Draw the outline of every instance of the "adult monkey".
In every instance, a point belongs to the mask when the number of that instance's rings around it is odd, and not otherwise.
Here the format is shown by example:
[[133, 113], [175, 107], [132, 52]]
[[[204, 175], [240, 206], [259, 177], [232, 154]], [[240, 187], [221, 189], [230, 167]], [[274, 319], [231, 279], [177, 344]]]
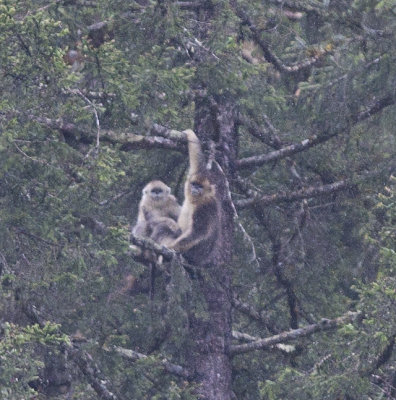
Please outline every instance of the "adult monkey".
[[203, 265], [210, 261], [210, 256], [220, 234], [220, 212], [218, 202], [216, 196], [216, 190], [215, 185], [211, 184], [209, 180], [209, 173], [204, 162], [200, 141], [192, 130], [189, 129], [184, 132], [188, 140], [189, 162], [190, 163], [188, 176], [184, 188], [184, 193], [185, 197], [178, 220], [178, 224], [181, 229], [182, 233], [169, 247], [183, 254], [188, 261], [196, 265]]

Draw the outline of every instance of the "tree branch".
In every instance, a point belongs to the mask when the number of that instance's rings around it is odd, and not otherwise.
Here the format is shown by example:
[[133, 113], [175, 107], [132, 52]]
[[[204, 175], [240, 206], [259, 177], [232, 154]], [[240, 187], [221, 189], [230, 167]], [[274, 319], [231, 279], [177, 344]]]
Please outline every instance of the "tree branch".
[[235, 164], [237, 169], [241, 169], [251, 167], [258, 166], [281, 159], [285, 158], [291, 155], [301, 152], [314, 146], [317, 144], [322, 143], [330, 139], [337, 134], [333, 134], [331, 135], [323, 135], [317, 136], [315, 135], [298, 143], [293, 144], [271, 152], [266, 154], [248, 157], [241, 159], [237, 160]]
[[176, 1], [175, 4], [182, 9], [191, 9], [196, 10], [204, 6], [205, 2], [203, 1]]
[[[174, 364], [170, 362], [163, 358], [159, 363], [167, 372], [172, 374], [186, 379], [190, 379], [190, 373], [186, 369], [179, 365]], [[129, 360], [136, 361], [149, 358], [144, 354], [128, 349], [117, 346], [111, 348], [118, 353], [123, 357]]]
[[249, 316], [255, 320], [261, 323], [272, 333], [275, 331], [271, 326], [270, 322], [265, 312], [256, 310], [252, 305], [241, 301], [235, 296], [233, 296], [232, 301], [232, 306], [239, 311]]
[[275, 194], [269, 195], [264, 195], [250, 198], [242, 200], [235, 201], [235, 205], [240, 209], [246, 208], [254, 205], [259, 203], [261, 205], [267, 205], [277, 203], [284, 201], [288, 202], [298, 200], [315, 197], [321, 196], [327, 194], [337, 192], [349, 188], [356, 183], [351, 179], [347, 180], [342, 180], [331, 184], [319, 186], [312, 186], [299, 190], [292, 192], [280, 192]]
[[[173, 140], [164, 137], [139, 135], [127, 132], [117, 132], [109, 130], [101, 130], [101, 141], [113, 144], [121, 144], [121, 151], [130, 151], [136, 149], [147, 148], [145, 149], [156, 148], [168, 149], [178, 151], [184, 151], [183, 146]], [[92, 144], [96, 142], [97, 138], [97, 134], [92, 132], [88, 132], [80, 129], [77, 125], [69, 122], [65, 122], [62, 118], [54, 119], [32, 115], [28, 115], [29, 119], [47, 127], [59, 131], [64, 137], [66, 142], [70, 144], [70, 142], [77, 142], [85, 144]], [[182, 133], [177, 131], [172, 131], [174, 139], [178, 136], [174, 133], [176, 132], [181, 135], [177, 138], [182, 140]], [[153, 132], [153, 128], [149, 133]]]
[[[256, 337], [255, 337], [248, 334], [232, 330], [232, 335], [233, 339], [239, 340], [243, 340], [249, 342], [255, 342], [263, 339]], [[286, 345], [278, 343], [273, 346], [271, 346], [271, 348], [275, 348], [285, 353], [291, 353], [295, 351], [295, 346], [291, 345]]]
[[281, 192], [270, 195], [263, 195], [250, 189], [250, 192], [255, 194], [251, 198], [240, 200], [234, 202], [237, 208], [241, 209], [253, 206], [254, 204], [267, 205], [285, 201], [287, 202], [304, 199], [316, 197], [348, 189], [361, 182], [381, 174], [382, 172], [391, 171], [396, 167], [392, 164], [387, 168], [383, 170], [378, 169], [374, 171], [370, 171], [358, 176], [338, 181], [331, 184], [307, 187], [293, 192]]
[[107, 382], [103, 379], [102, 374], [90, 354], [83, 350], [77, 348], [73, 346], [67, 347], [71, 358], [77, 365], [88, 381], [89, 383], [101, 399], [108, 400], [116, 400], [119, 398], [111, 392], [106, 386]]
[[[344, 130], [338, 130], [330, 134], [326, 133], [318, 135], [314, 135], [297, 143], [283, 147], [278, 150], [273, 151], [269, 153], [245, 158], [236, 161], [235, 165], [237, 169], [241, 169], [251, 167], [264, 165], [264, 164], [282, 159], [294, 154], [304, 151], [318, 144], [323, 143], [340, 134]], [[392, 95], [388, 95], [372, 103], [367, 109], [351, 116], [350, 119], [351, 123], [347, 131], [349, 131], [353, 125], [363, 121], [378, 113], [388, 106], [395, 104], [395, 97]], [[248, 129], [251, 130], [252, 126]]]
[[131, 243], [140, 249], [131, 248], [132, 252], [132, 256], [136, 256], [141, 257], [145, 250], [149, 250], [153, 252], [158, 256], [162, 255], [165, 261], [169, 261], [173, 259], [176, 255], [175, 251], [170, 250], [166, 247], [158, 244], [152, 240], [148, 238], [137, 237], [131, 234], [130, 239]]
[[354, 123], [357, 123], [369, 118], [373, 115], [374, 115], [381, 111], [388, 106], [395, 104], [396, 99], [394, 95], [390, 94], [378, 100], [377, 100], [373, 103], [365, 110], [360, 112], [351, 118]]
[[[73, 361], [74, 361], [86, 378], [88, 382], [99, 396], [101, 399], [108, 400], [116, 400], [119, 398], [111, 392], [107, 387], [109, 385], [108, 381], [104, 379], [100, 370], [89, 353], [79, 348], [73, 344], [73, 340], [70, 336], [70, 343], [63, 344], [66, 348], [68, 353]], [[41, 327], [45, 326], [47, 321], [40, 313], [35, 306], [29, 303], [22, 306], [24, 312], [27, 316]]]
[[303, 70], [305, 70], [313, 66], [318, 63], [321, 59], [331, 51], [331, 49], [317, 49], [317, 53], [316, 55], [305, 60], [291, 65], [286, 65], [271, 51], [269, 47], [261, 37], [261, 32], [255, 25], [247, 14], [239, 7], [234, 3], [234, 9], [237, 15], [245, 26], [246, 24], [252, 33], [254, 41], [259, 45], [263, 52], [265, 59], [269, 62], [274, 65], [275, 69], [282, 73], [295, 74]]
[[291, 10], [295, 11], [306, 12], [304, 13], [310, 12], [314, 12], [319, 14], [322, 15], [323, 13], [322, 9], [326, 8], [325, 7], [325, 6], [317, 2], [316, 2], [315, 6], [309, 5], [309, 2], [305, 1], [285, 0], [270, 0], [270, 3], [272, 3], [281, 7], [286, 7]]
[[323, 319], [318, 323], [309, 325], [305, 327], [292, 330], [275, 335], [274, 336], [262, 339], [249, 343], [231, 346], [229, 351], [230, 355], [241, 354], [256, 350], [261, 350], [269, 348], [279, 343], [283, 343], [303, 337], [309, 336], [317, 332], [337, 329], [344, 325], [352, 322], [362, 317], [361, 312], [349, 312], [342, 316], [331, 320], [329, 319]]

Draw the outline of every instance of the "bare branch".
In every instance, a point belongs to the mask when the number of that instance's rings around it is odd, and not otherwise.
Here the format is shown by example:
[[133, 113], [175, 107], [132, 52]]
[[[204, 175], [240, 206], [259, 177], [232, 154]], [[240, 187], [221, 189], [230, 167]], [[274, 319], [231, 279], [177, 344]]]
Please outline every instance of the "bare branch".
[[[232, 337], [237, 340], [243, 340], [249, 342], [255, 342], [263, 339], [256, 337], [252, 336], [248, 334], [232, 330]], [[291, 345], [279, 344], [275, 345], [271, 347], [286, 353], [291, 353], [295, 351], [295, 346]]]
[[270, 153], [254, 156], [249, 157], [237, 160], [235, 164], [237, 169], [241, 169], [249, 167], [258, 166], [281, 159], [285, 158], [289, 156], [303, 151], [328, 140], [336, 134], [331, 135], [323, 135], [317, 136], [315, 135], [298, 143], [293, 144], [271, 152]]
[[72, 346], [68, 347], [68, 352], [71, 358], [77, 365], [88, 381], [89, 383], [101, 399], [108, 400], [116, 400], [119, 398], [111, 392], [106, 386], [108, 383], [103, 379], [102, 374], [98, 367], [89, 353], [85, 351]]
[[307, 1], [285, 0], [270, 0], [270, 2], [277, 5], [281, 7], [286, 7], [291, 10], [295, 11], [306, 12], [314, 12], [320, 14], [322, 14], [325, 7], [324, 5], [317, 2], [316, 1], [315, 6], [308, 4], [311, 2]]
[[278, 135], [278, 133], [266, 115], [264, 115], [264, 121], [267, 126], [264, 128], [260, 126], [254, 121], [246, 116], [240, 115], [238, 118], [238, 122], [245, 127], [246, 127], [249, 133], [267, 145], [277, 150], [281, 148], [283, 144], [281, 140]]
[[178, 1], [174, 3], [182, 9], [191, 9], [196, 10], [203, 6], [204, 6], [205, 2], [203, 1]]
[[150, 135], [154, 135], [159, 136], [176, 141], [180, 141], [186, 143], [187, 143], [187, 139], [185, 133], [182, 132], [184, 131], [173, 130], [175, 129], [170, 129], [164, 126], [154, 123], [151, 127], [148, 133]]
[[396, 99], [395, 99], [394, 95], [390, 94], [378, 100], [377, 100], [372, 104], [365, 110], [352, 117], [353, 122], [357, 123], [369, 118], [377, 113], [381, 111], [388, 106], [395, 104]]
[[292, 192], [281, 192], [274, 194], [270, 195], [266, 195], [254, 197], [242, 200], [235, 201], [235, 205], [240, 209], [246, 208], [252, 206], [256, 204], [260, 204], [261, 206], [266, 205], [277, 203], [284, 201], [288, 202], [298, 200], [315, 197], [321, 196], [326, 194], [333, 193], [339, 191], [344, 190], [350, 187], [356, 183], [351, 179], [346, 180], [342, 180], [331, 184], [319, 186], [312, 186], [299, 190]]
[[18, 152], [22, 154], [23, 156], [32, 161], [41, 164], [49, 166], [49, 164], [44, 160], [43, 160], [36, 158], [30, 156], [23, 151], [16, 143], [16, 141], [13, 141], [13, 143]]
[[[138, 149], [145, 148], [145, 149], [158, 148], [180, 151], [184, 151], [183, 146], [170, 139], [164, 138], [165, 137], [139, 135], [128, 132], [117, 132], [109, 130], [102, 130], [102, 141], [113, 144], [121, 144], [121, 151], [130, 151], [134, 149]], [[28, 115], [28, 118], [51, 129], [61, 132], [67, 142], [71, 140], [86, 144], [94, 144], [97, 138], [97, 133], [81, 130], [76, 124], [64, 121], [63, 119], [52, 119], [45, 117], [32, 115]]]
[[292, 330], [275, 335], [274, 336], [262, 339], [249, 343], [231, 346], [230, 351], [230, 355], [233, 355], [245, 353], [256, 350], [261, 350], [269, 348], [279, 343], [283, 343], [303, 337], [309, 336], [317, 332], [337, 329], [362, 317], [361, 312], [349, 312], [342, 316], [331, 320], [329, 319], [323, 319], [318, 323], [309, 325], [305, 327]]
[[[283, 147], [278, 150], [273, 151], [269, 153], [245, 158], [236, 161], [236, 168], [241, 169], [256, 166], [260, 166], [270, 162], [285, 158], [292, 155], [306, 150], [318, 144], [323, 143], [345, 131], [338, 130], [330, 134], [326, 133], [318, 135], [314, 135], [297, 143]], [[351, 124], [348, 130], [355, 124], [363, 121], [378, 113], [388, 106], [395, 104], [395, 99], [393, 95], [388, 95], [376, 101], [364, 110], [350, 117]], [[255, 128], [248, 125], [250, 131]], [[258, 131], [255, 136], [258, 135], [262, 137]]]
[[102, 140], [112, 143], [118, 144], [122, 144], [120, 149], [123, 151], [130, 151], [136, 149], [149, 149], [156, 148], [173, 150], [178, 151], [184, 151], [184, 147], [172, 140], [157, 136], [151, 136], [139, 135], [127, 132], [123, 133], [111, 131], [108, 130], [103, 132]]
[[[257, 192], [251, 198], [240, 200], [234, 202], [237, 208], [241, 209], [256, 205], [254, 204], [267, 205], [285, 201], [287, 202], [316, 197], [348, 189], [361, 182], [379, 175], [385, 172], [392, 171], [396, 166], [392, 164], [388, 168], [369, 171], [358, 176], [338, 181], [331, 184], [307, 187], [293, 192], [280, 192], [270, 195], [262, 195]], [[250, 193], [254, 193], [252, 189], [250, 189]]]
[[[186, 379], [190, 378], [190, 373], [186, 369], [179, 365], [172, 363], [163, 358], [159, 363], [167, 372], [172, 374]], [[123, 357], [129, 360], [136, 361], [149, 358], [148, 356], [130, 349], [123, 348], [118, 346], [114, 346], [113, 350], [120, 354]]]

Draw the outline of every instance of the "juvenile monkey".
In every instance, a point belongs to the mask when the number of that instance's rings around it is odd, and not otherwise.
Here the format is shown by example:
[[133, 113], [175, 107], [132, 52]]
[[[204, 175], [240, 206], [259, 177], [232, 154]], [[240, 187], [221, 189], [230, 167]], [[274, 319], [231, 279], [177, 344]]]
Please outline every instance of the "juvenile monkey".
[[[181, 208], [176, 199], [171, 193], [171, 189], [164, 183], [158, 180], [155, 180], [148, 183], [143, 189], [142, 194], [142, 198], [139, 204], [139, 208], [137, 221], [132, 231], [133, 235], [138, 236], [149, 237], [156, 241], [163, 238], [164, 234], [161, 235], [161, 231], [164, 232], [165, 226], [168, 226], [168, 230], [176, 231], [178, 228], [176, 222], [180, 213]], [[152, 236], [155, 232], [155, 238]]]
[[[171, 189], [161, 181], [155, 180], [150, 182], [143, 188], [141, 201], [140, 201], [137, 221], [132, 231], [133, 235], [147, 237], [162, 245], [168, 245], [172, 242], [180, 235], [181, 231], [176, 221], [180, 213], [181, 208], [176, 199], [171, 193]], [[155, 278], [156, 272], [155, 263], [150, 263], [150, 298], [153, 299], [154, 295]], [[145, 252], [145, 258], [149, 259], [152, 257], [149, 252]], [[162, 263], [162, 256], [160, 256], [156, 262]]]
[[184, 188], [185, 197], [178, 220], [178, 224], [182, 231], [182, 233], [169, 247], [183, 254], [189, 262], [198, 265], [202, 265], [207, 262], [219, 235], [220, 223], [219, 205], [216, 196], [215, 186], [211, 184], [208, 178], [208, 172], [205, 165], [199, 140], [193, 131], [189, 129], [185, 131], [188, 141], [189, 160], [190, 164], [188, 176]]

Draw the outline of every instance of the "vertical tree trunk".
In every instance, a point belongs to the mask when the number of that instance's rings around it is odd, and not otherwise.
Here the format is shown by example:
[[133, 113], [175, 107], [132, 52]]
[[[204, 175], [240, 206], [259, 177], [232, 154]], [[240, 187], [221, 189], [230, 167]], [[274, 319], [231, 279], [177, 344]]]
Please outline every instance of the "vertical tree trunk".
[[217, 195], [221, 206], [221, 237], [215, 246], [212, 263], [204, 267], [207, 273], [201, 282], [201, 288], [206, 304], [206, 318], [196, 314], [191, 316], [191, 329], [194, 345], [190, 363], [194, 368], [200, 386], [198, 392], [203, 399], [218, 400], [231, 400], [231, 362], [228, 354], [231, 338], [231, 315], [230, 276], [227, 265], [231, 258], [233, 230], [233, 213], [224, 174], [230, 174], [236, 148], [236, 139], [235, 114], [234, 107], [227, 104], [219, 104], [215, 113], [208, 111], [209, 104], [204, 98], [196, 102], [195, 130], [201, 141], [214, 140], [218, 149], [216, 160], [222, 168], [220, 170], [215, 163], [212, 167], [211, 181], [216, 184]]

